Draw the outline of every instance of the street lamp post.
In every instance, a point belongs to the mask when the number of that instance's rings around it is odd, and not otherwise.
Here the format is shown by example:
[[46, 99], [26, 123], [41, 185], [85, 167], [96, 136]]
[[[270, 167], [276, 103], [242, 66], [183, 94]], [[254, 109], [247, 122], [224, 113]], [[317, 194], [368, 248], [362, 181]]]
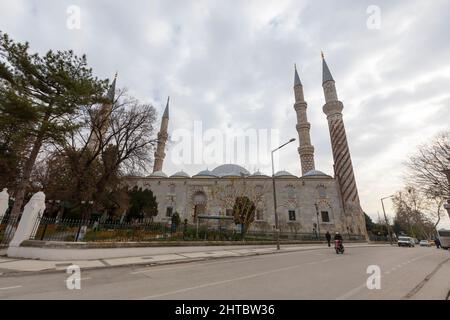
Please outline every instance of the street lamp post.
[[276, 187], [275, 184], [274, 159], [274, 152], [280, 149], [290, 143], [296, 140], [295, 139], [294, 137], [287, 142], [275, 149], [271, 151], [272, 171], [273, 194], [274, 202], [275, 227], [276, 237], [277, 250], [280, 250], [279, 230], [279, 226], [277, 210]]
[[392, 195], [382, 198], [381, 199], [382, 207], [386, 224], [388, 235], [389, 233], [390, 245], [394, 244], [393, 243], [392, 236], [392, 233], [391, 233], [387, 218], [384, 205], [383, 200], [394, 197], [394, 195]]

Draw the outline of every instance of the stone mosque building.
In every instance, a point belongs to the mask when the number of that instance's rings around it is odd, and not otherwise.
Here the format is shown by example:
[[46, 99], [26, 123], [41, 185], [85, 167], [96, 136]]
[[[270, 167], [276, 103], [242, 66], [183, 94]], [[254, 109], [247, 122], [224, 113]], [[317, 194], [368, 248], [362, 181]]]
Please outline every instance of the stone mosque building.
[[[342, 115], [343, 105], [338, 99], [335, 82], [322, 54], [323, 74], [323, 87], [325, 102], [323, 109], [328, 122], [334, 163], [334, 174], [330, 175], [315, 169], [314, 150], [310, 137], [310, 124], [307, 117], [307, 104], [303, 92], [303, 86], [296, 68], [294, 76], [294, 93], [295, 99], [294, 108], [297, 118], [297, 129], [299, 137], [299, 152], [302, 176], [298, 177], [286, 171], [279, 171], [275, 175], [277, 210], [281, 232], [297, 232], [310, 233], [314, 230], [347, 233], [366, 236], [365, 219], [360, 203]], [[249, 230], [273, 231], [275, 226], [274, 203], [272, 177], [258, 171], [253, 173], [238, 165], [230, 164], [221, 165], [211, 171], [205, 169], [191, 177], [182, 170], [169, 176], [163, 170], [166, 143], [168, 138], [169, 104], [168, 100], [162, 119], [155, 156], [153, 172], [149, 177], [128, 177], [129, 186], [152, 190], [158, 202], [158, 214], [153, 221], [168, 222], [176, 211], [183, 222], [186, 218], [189, 223], [196, 223], [199, 216], [204, 223], [204, 216], [231, 218], [236, 197], [246, 195], [256, 206], [255, 220]]]

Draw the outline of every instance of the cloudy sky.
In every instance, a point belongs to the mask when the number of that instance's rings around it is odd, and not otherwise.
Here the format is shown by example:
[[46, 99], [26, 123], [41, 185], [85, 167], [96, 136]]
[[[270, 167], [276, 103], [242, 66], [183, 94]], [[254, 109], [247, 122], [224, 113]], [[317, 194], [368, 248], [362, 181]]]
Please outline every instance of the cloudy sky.
[[[171, 95], [170, 132], [182, 128], [192, 131], [194, 121], [201, 121], [204, 130], [213, 129], [229, 132], [241, 129], [258, 129], [277, 130], [281, 142], [297, 135], [293, 91], [293, 64], [297, 64], [307, 100], [312, 142], [316, 149], [316, 169], [332, 174], [332, 157], [326, 118], [322, 111], [324, 100], [321, 85], [321, 68], [320, 51], [323, 50], [336, 82], [339, 98], [344, 104], [344, 119], [363, 208], [375, 219], [382, 213], [379, 199], [400, 189], [404, 172], [403, 163], [416, 147], [449, 126], [450, 112], [450, 43], [447, 38], [450, 27], [450, 12], [447, 0], [421, 1], [298, 1], [294, 0], [276, 1], [255, 0], [173, 1], [112, 1], [0, 0], [0, 29], [20, 41], [30, 41], [33, 51], [44, 52], [49, 49], [74, 49], [78, 54], [86, 53], [90, 64], [99, 77], [110, 78], [119, 71], [118, 85], [126, 88], [143, 102], [152, 103], [161, 114], [167, 97]], [[300, 176], [300, 166], [296, 146], [290, 145], [281, 151], [278, 167]], [[193, 174], [206, 167], [215, 168], [215, 163], [175, 165], [171, 151], [172, 142], [164, 169], [169, 175], [181, 169]], [[243, 163], [251, 172], [257, 169], [270, 174], [270, 165]], [[79, 26], [76, 20], [78, 9], [80, 16]]]

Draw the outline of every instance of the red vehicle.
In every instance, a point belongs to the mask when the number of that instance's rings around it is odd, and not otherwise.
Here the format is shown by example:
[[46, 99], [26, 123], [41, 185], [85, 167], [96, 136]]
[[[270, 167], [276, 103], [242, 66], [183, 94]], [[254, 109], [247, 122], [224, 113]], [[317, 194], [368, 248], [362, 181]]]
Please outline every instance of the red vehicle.
[[342, 241], [343, 240], [335, 240], [335, 246], [336, 254], [342, 253], [343, 255], [344, 251], [344, 247]]

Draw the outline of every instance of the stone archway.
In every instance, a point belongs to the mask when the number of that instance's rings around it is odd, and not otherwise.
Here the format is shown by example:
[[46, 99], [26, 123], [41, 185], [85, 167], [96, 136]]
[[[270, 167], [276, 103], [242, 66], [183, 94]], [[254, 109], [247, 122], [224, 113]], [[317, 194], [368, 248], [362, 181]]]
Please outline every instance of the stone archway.
[[193, 195], [192, 202], [193, 200], [194, 209], [194, 213], [193, 217], [195, 223], [196, 222], [199, 215], [203, 215], [206, 213], [207, 199], [206, 194], [202, 191], [198, 191]]

